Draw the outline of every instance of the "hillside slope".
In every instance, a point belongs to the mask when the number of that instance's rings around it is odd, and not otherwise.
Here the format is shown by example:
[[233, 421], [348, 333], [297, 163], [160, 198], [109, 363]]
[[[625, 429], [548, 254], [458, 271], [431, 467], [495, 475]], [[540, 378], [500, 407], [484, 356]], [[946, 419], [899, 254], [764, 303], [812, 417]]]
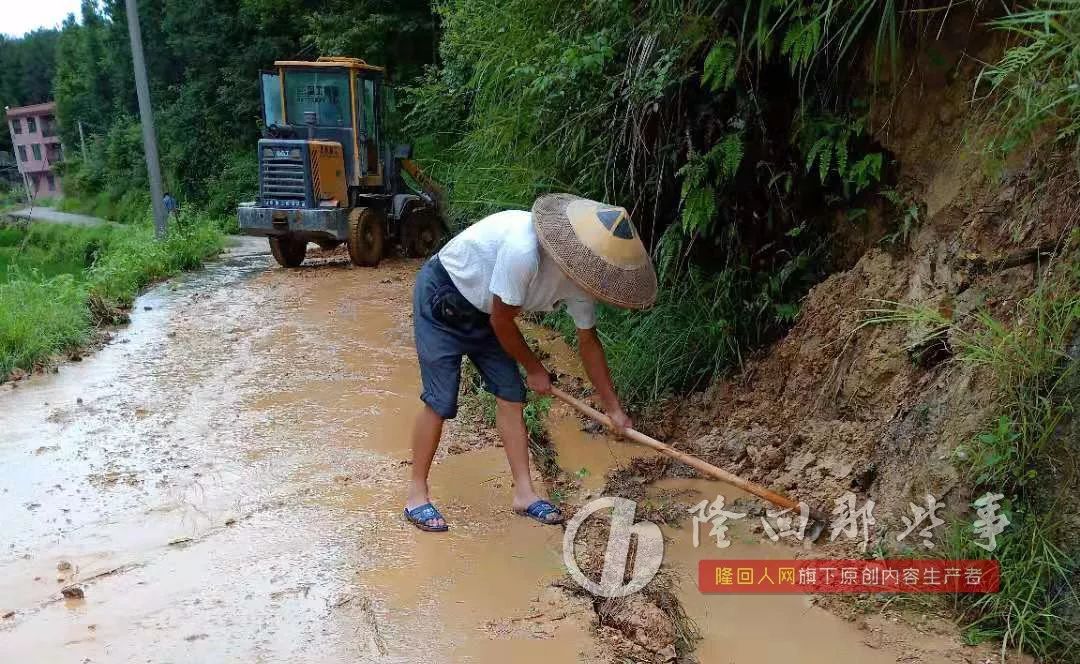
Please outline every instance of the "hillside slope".
[[[799, 321], [786, 336], [744, 366], [736, 377], [718, 381], [671, 410], [653, 431], [670, 440], [688, 441], [686, 449], [734, 472], [829, 510], [847, 491], [876, 505], [868, 552], [902, 552], [912, 541], [896, 542], [911, 504], [924, 505], [927, 494], [945, 504], [940, 514], [948, 524], [935, 532], [936, 555], [962, 552], [955, 526], [974, 521], [971, 502], [988, 490], [1004, 493], [1007, 510], [1030, 511], [1025, 524], [1055, 522], [1053, 544], [1066, 552], [1078, 550], [1061, 500], [1080, 494], [1076, 457], [1080, 443], [1070, 404], [1076, 402], [1080, 333], [1075, 324], [1080, 306], [1076, 229], [1080, 211], [1080, 184], [1074, 155], [1056, 151], [1047, 140], [998, 163], [978, 145], [988, 120], [969, 111], [977, 60], [956, 52], [938, 76], [923, 62], [899, 94], [874, 112], [875, 137], [897, 158], [898, 191], [911, 211], [909, 241], [881, 241], [883, 230], [838, 228], [838, 234], [861, 238], [851, 246], [852, 265], [817, 284], [804, 300]], [[1030, 457], [1023, 441], [1025, 422], [1016, 421], [994, 459], [986, 457], [1000, 417], [1021, 418], [1025, 407], [1010, 400], [1010, 390], [1029, 390], [1033, 399], [1055, 415]], [[1061, 569], [1048, 580], [1034, 567], [1023, 581], [1050, 597], [1053, 623], [1076, 625], [1076, 562], [1062, 555]], [[897, 228], [905, 211], [887, 206], [868, 215], [883, 228]], [[861, 554], [840, 536], [830, 552]], [[1060, 634], [1033, 648], [1058, 650]], [[1053, 331], [1042, 315], [1055, 313]], [[1016, 351], [1014, 360], [992, 354]], [[1004, 628], [1014, 646], [1021, 638]], [[1029, 358], [1028, 349], [1046, 354]]]

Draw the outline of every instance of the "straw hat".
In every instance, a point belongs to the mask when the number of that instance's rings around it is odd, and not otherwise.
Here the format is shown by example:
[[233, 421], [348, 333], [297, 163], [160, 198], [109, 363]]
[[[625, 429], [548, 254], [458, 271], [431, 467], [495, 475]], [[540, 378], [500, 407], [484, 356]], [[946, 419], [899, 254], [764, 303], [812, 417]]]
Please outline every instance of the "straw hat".
[[570, 195], [561, 193], [544, 195], [535, 201], [532, 211], [532, 218], [540, 243], [571, 280], [590, 294], [607, 303], [626, 308], [643, 309], [652, 305], [656, 299], [657, 279], [651, 260], [625, 209]]

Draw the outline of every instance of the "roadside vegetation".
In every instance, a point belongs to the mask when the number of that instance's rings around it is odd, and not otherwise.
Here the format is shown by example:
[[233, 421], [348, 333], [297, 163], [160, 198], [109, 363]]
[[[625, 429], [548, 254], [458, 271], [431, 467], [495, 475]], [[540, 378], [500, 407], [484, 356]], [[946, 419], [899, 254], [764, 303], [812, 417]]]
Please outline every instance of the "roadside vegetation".
[[980, 536], [969, 523], [954, 530], [942, 555], [948, 559], [996, 559], [1001, 565], [1001, 592], [983, 595], [957, 595], [951, 599], [964, 618], [968, 638], [975, 642], [998, 638], [1004, 645], [1042, 657], [1058, 657], [1080, 646], [1080, 524], [1070, 503], [1080, 491], [1080, 469], [1075, 460], [1075, 445], [1080, 433], [1075, 416], [1080, 403], [1080, 230], [1062, 244], [1060, 255], [1046, 266], [1034, 292], [1009, 309], [996, 315], [984, 309], [955, 320], [936, 309], [885, 301], [868, 311], [863, 325], [901, 325], [909, 328], [915, 340], [905, 349], [916, 363], [926, 348], [940, 349], [957, 361], [976, 366], [994, 380], [995, 412], [983, 431], [955, 451], [955, 464], [964, 470], [974, 495], [1001, 494], [1002, 512], [1009, 522], [991, 555], [980, 546]]
[[[836, 58], [865, 48], [857, 37], [878, 29], [870, 5], [839, 3], [845, 10], [828, 13], [809, 2], [803, 8], [768, 2], [716, 7], [706, 2], [644, 3], [633, 13], [620, 3], [509, 2], [494, 11], [485, 3], [458, 0], [436, 3], [442, 21], [441, 62], [408, 91], [410, 134], [430, 137], [419, 152], [440, 179], [451, 183], [455, 217], [459, 225], [504, 206], [529, 207], [537, 194], [555, 189], [617, 202], [628, 207], [660, 266], [662, 289], [658, 306], [642, 314], [604, 309], [600, 322], [617, 384], [630, 403], [639, 406], [693, 387], [736, 365], [748, 350], [774, 337], [797, 317], [799, 298], [827, 271], [831, 257], [825, 239], [836, 211], [869, 204], [885, 172], [886, 157], [865, 132], [866, 104], [841, 93], [850, 83], [835, 76]], [[821, 38], [828, 30], [845, 35], [843, 45]], [[867, 23], [863, 33], [852, 28], [852, 19]], [[761, 94], [762, 78], [768, 75], [769, 95]]]
[[[1001, 593], [960, 598], [972, 639], [998, 638], [1010, 646], [1043, 657], [1062, 654], [1080, 647], [1080, 525], [1071, 504], [1080, 490], [1080, 469], [1075, 462], [1076, 442], [1080, 434], [1075, 418], [1080, 402], [1080, 234], [1075, 234], [1068, 254], [1048, 268], [1048, 274], [1033, 294], [1018, 304], [1007, 323], [987, 313], [976, 314], [972, 329], [960, 335], [960, 359], [986, 369], [997, 380], [998, 418], [959, 452], [969, 471], [969, 479], [979, 490], [1003, 494], [1005, 511], [1010, 523], [993, 555], [1001, 564]], [[982, 558], [987, 554], [975, 545], [975, 533], [966, 529], [957, 534], [949, 555], [958, 558]]]
[[165, 241], [155, 241], [150, 223], [85, 227], [35, 224], [27, 228], [16, 226], [0, 227], [0, 309], [0, 381], [17, 372], [28, 372], [48, 365], [58, 356], [74, 352], [92, 342], [99, 326], [121, 321], [139, 290], [152, 282], [200, 265], [204, 259], [220, 252], [224, 238], [213, 221], [200, 216], [183, 225], [174, 225]]

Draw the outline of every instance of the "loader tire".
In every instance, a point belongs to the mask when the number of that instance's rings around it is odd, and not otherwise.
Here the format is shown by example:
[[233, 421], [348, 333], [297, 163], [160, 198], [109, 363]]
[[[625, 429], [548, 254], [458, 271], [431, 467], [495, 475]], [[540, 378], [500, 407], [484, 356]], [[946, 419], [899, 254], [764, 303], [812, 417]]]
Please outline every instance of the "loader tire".
[[434, 253], [442, 244], [445, 234], [443, 225], [434, 211], [428, 208], [423, 208], [410, 213], [404, 220], [402, 224], [402, 247], [406, 256], [426, 258]]
[[368, 267], [376, 267], [383, 256], [384, 248], [384, 215], [375, 208], [354, 208], [349, 215], [349, 226], [348, 249], [351, 261], [354, 265]]
[[297, 267], [301, 265], [306, 255], [307, 242], [299, 239], [288, 236], [270, 236], [269, 241], [271, 252], [278, 264], [284, 267]]

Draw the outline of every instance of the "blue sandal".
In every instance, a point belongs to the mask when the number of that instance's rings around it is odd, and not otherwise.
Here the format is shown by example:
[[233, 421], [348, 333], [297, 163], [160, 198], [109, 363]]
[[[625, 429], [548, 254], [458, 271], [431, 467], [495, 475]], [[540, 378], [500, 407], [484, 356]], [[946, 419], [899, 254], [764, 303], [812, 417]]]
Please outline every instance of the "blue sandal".
[[[557, 525], [563, 523], [564, 518], [560, 510], [550, 502], [540, 498], [524, 510], [515, 510], [519, 515], [526, 516], [546, 525]], [[553, 513], [559, 515], [554, 519], [549, 519], [548, 516]]]
[[[448, 525], [445, 524], [445, 520], [439, 511], [429, 502], [412, 509], [405, 508], [404, 515], [407, 520], [419, 529], [426, 532], [444, 532], [448, 530]], [[443, 519], [444, 525], [440, 526], [431, 526], [427, 522], [436, 519]]]

